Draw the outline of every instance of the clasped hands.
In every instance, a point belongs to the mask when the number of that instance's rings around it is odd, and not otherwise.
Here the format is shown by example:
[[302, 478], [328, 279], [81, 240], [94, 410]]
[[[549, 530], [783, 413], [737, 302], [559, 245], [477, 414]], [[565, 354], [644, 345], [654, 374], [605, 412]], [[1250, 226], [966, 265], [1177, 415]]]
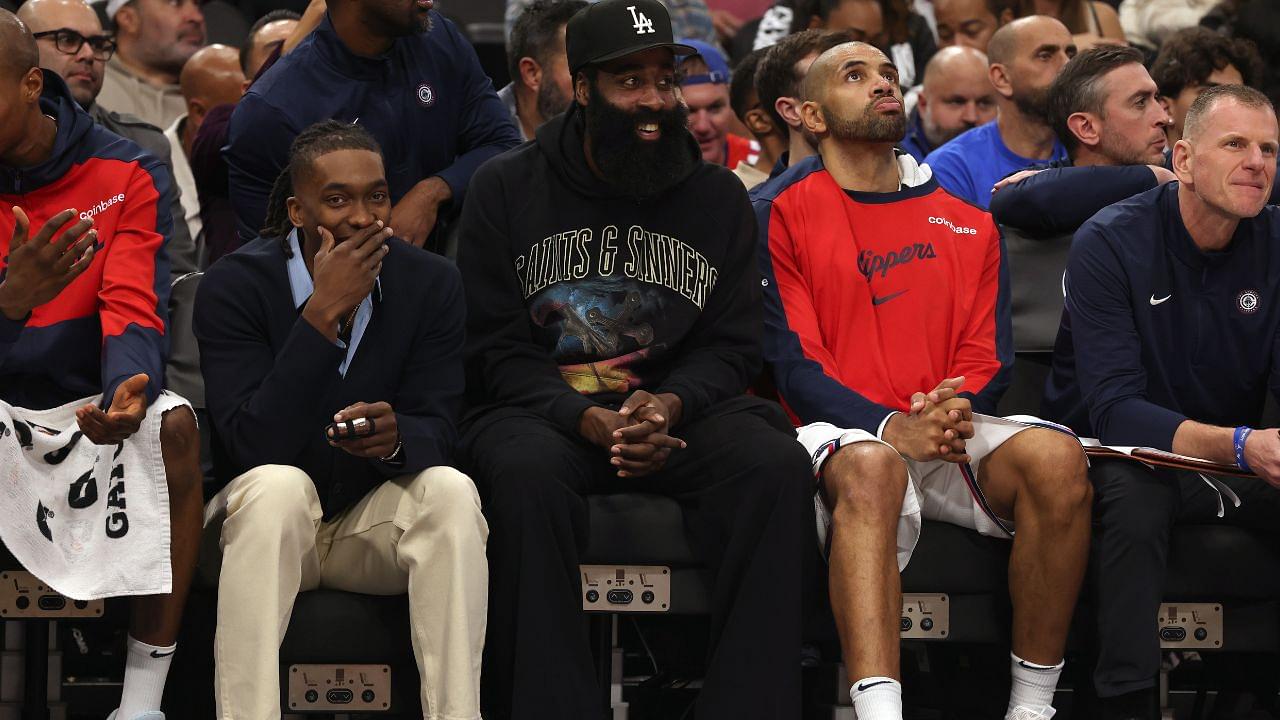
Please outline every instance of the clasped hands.
[[893, 415], [885, 427], [882, 438], [903, 455], [917, 461], [943, 460], [954, 463], [967, 463], [971, 460], [966, 450], [965, 440], [973, 438], [974, 431], [972, 406], [969, 400], [959, 396], [959, 389], [965, 381], [963, 376], [943, 380], [933, 391], [914, 393], [908, 412]]
[[584, 412], [579, 422], [579, 433], [591, 443], [608, 451], [618, 477], [641, 477], [661, 470], [673, 450], [688, 447], [684, 441], [669, 435], [670, 427], [678, 422], [683, 406], [677, 395], [666, 393], [657, 395], [641, 390], [632, 394], [617, 411], [602, 407], [592, 407]]

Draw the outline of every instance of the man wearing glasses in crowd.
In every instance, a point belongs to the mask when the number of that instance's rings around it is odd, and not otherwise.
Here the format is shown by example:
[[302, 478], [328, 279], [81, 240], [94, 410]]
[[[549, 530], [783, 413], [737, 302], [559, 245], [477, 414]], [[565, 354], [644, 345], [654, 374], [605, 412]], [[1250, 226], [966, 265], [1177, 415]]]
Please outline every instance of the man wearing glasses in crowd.
[[[96, 12], [82, 0], [27, 0], [16, 14], [31, 31], [40, 53], [40, 66], [62, 76], [75, 100], [98, 123], [110, 131], [134, 142], [172, 168], [170, 145], [160, 129], [134, 116], [110, 111], [96, 102], [103, 86], [105, 67], [116, 50], [116, 42], [104, 31]], [[171, 263], [171, 276], [175, 278], [197, 270], [197, 251], [182, 210], [180, 193], [175, 185], [170, 211], [174, 221], [174, 230], [167, 248]]]

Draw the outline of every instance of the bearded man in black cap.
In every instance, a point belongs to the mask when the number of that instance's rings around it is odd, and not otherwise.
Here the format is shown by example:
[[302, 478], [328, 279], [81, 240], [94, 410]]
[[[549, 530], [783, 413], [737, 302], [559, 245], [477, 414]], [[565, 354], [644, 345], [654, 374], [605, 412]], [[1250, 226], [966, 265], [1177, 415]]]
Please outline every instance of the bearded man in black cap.
[[485, 718], [598, 719], [603, 715], [583, 614], [579, 557], [588, 536], [587, 494], [639, 491], [669, 495], [681, 503], [688, 540], [710, 571], [712, 623], [708, 666], [696, 718], [794, 718], [799, 716], [800, 562], [812, 467], [781, 407], [743, 394], [761, 368], [761, 299], [754, 250], [755, 219], [741, 184], [728, 170], [702, 162], [677, 91], [675, 55], [689, 50], [673, 43], [667, 11], [657, 0], [604, 0], [581, 10], [567, 24], [566, 43], [576, 102], [538, 130], [535, 141], [486, 163], [476, 174], [463, 211], [459, 261], [468, 298], [468, 389], [471, 410], [465, 421], [462, 453], [483, 495], [489, 524], [490, 606], [482, 692]]

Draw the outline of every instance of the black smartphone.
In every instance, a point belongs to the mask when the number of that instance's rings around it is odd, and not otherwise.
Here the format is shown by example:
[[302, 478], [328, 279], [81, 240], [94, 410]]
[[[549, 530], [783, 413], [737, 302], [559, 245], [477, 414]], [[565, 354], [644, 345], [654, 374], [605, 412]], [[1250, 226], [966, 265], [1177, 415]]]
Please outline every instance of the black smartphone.
[[326, 439], [332, 441], [342, 441], [362, 438], [372, 436], [376, 431], [375, 421], [371, 418], [354, 418], [338, 423], [330, 423], [325, 429]]

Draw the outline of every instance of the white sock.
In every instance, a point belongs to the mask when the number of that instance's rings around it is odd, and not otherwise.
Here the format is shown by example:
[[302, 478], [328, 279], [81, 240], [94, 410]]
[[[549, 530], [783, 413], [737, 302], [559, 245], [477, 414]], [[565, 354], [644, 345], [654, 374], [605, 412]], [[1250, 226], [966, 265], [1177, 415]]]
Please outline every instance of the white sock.
[[902, 720], [902, 687], [899, 682], [887, 677], [869, 677], [854, 683], [849, 692], [855, 709], [855, 717], [859, 720]]
[[157, 647], [138, 641], [129, 635], [127, 645], [127, 655], [121, 702], [117, 720], [131, 720], [144, 712], [160, 710], [163, 691], [173, 655], [176, 650], [176, 644], [166, 647]]
[[1012, 685], [1007, 714], [1011, 714], [1016, 707], [1021, 706], [1047, 716], [1052, 706], [1054, 692], [1064, 665], [1063, 660], [1052, 666], [1039, 665], [1023, 660], [1011, 652], [1012, 668]]

